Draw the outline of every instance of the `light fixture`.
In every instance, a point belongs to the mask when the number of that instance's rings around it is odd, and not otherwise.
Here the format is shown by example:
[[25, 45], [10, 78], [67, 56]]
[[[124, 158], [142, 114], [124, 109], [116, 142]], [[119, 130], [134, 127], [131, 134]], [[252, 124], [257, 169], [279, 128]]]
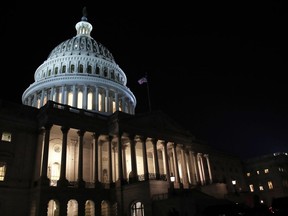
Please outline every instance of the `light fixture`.
[[235, 186], [236, 184], [236, 180], [232, 180], [232, 185]]
[[175, 182], [175, 177], [172, 172], [170, 176], [170, 181], [173, 182]]

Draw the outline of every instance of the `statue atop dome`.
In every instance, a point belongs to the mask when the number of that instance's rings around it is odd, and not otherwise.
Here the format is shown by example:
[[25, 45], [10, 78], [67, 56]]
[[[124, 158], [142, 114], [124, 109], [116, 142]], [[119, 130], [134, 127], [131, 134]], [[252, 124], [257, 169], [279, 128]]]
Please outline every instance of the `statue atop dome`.
[[87, 17], [88, 16], [87, 9], [85, 6], [82, 10], [82, 15], [83, 15], [81, 20], [83, 21], [87, 21], [88, 20]]

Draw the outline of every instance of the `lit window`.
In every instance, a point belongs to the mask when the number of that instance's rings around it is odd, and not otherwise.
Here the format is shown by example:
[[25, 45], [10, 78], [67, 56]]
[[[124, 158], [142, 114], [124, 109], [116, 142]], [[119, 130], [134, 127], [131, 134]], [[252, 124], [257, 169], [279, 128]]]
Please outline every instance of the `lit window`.
[[269, 189], [273, 189], [273, 186], [272, 181], [268, 181], [268, 187]]
[[136, 202], [132, 204], [131, 209], [131, 216], [144, 216], [144, 205], [140, 202]]
[[2, 142], [3, 141], [11, 142], [11, 135], [12, 137], [11, 133], [7, 132], [3, 132], [1, 138]]
[[264, 173], [269, 173], [269, 169], [264, 169]]
[[83, 92], [81, 91], [79, 91], [77, 96], [78, 98], [77, 104], [77, 108], [82, 109], [83, 107], [83, 100], [84, 96], [83, 98]]
[[249, 187], [250, 188], [250, 192], [254, 192], [254, 188], [253, 184], [250, 184]]
[[67, 101], [68, 99], [67, 103], [69, 106], [73, 106], [73, 94], [74, 93], [70, 92], [68, 93], [68, 97]]
[[259, 175], [261, 173], [258, 171], [255, 172]]
[[260, 192], [261, 191], [265, 190], [264, 189], [264, 188], [261, 184], [259, 187]]
[[6, 170], [6, 163], [4, 162], [0, 162], [0, 181], [4, 181]]
[[246, 177], [250, 177], [251, 173], [249, 172], [245, 174], [248, 176]]
[[88, 110], [92, 110], [93, 108], [93, 93], [91, 92], [89, 92], [87, 98], [87, 108]]

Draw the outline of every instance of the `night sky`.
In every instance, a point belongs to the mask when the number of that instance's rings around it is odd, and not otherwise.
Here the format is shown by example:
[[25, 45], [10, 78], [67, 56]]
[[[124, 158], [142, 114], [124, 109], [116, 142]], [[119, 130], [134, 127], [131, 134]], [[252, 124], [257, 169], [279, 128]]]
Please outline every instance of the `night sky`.
[[55, 4], [49, 0], [49, 4], [38, 3], [30, 4], [26, 2], [18, 4], [6, 3], [7, 7], [1, 7], [1, 26], [0, 31], [2, 56], [0, 99], [21, 103], [22, 94], [29, 85], [34, 82], [34, 72], [47, 58], [52, 49], [62, 42], [76, 35], [75, 24], [82, 18], [82, 10], [85, 5], [88, 11], [88, 21], [94, 26], [91, 35], [97, 42], [102, 43], [113, 55], [116, 62], [125, 73], [128, 80], [127, 85], [135, 95], [137, 99], [136, 113], [149, 112], [147, 84], [139, 85], [137, 81], [147, 73], [148, 77], [149, 93], [152, 110], [161, 110], [197, 136], [215, 147], [237, 155], [244, 159], [280, 151], [288, 151], [288, 135], [287, 70], [287, 13], [281, 1], [237, 2], [220, 2], [186, 3], [174, 2], [158, 5], [152, 2], [119, 3], [91, 1], [96, 3], [81, 1], [64, 5]]

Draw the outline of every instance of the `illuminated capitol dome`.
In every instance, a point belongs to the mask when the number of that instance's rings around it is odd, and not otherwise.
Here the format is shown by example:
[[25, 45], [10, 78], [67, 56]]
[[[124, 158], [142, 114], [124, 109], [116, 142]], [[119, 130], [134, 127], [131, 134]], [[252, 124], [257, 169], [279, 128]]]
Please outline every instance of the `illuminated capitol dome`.
[[126, 75], [116, 63], [110, 51], [100, 43], [95, 41], [90, 35], [93, 28], [88, 21], [86, 11], [84, 7], [82, 20], [76, 24], [77, 35], [72, 38], [65, 41], [56, 46], [49, 55], [46, 61], [38, 67], [34, 75], [35, 82], [26, 89], [22, 96], [22, 102], [23, 104], [39, 108], [43, 106], [49, 100], [81, 109], [83, 109], [110, 114], [118, 110], [125, 113], [134, 114], [136, 105], [136, 98], [126, 85], [127, 81]]
[[[241, 162], [239, 158], [214, 149], [204, 141], [199, 139], [161, 111], [152, 111], [144, 113], [135, 113], [136, 98], [126, 85], [127, 79], [125, 74], [116, 63], [111, 52], [91, 37], [92, 26], [87, 20], [87, 14], [84, 7], [81, 21], [76, 24], [77, 35], [61, 43], [53, 49], [46, 60], [35, 71], [34, 82], [23, 92], [21, 104], [14, 104], [0, 100], [0, 215], [35, 216], [131, 216], [178, 215], [197, 216], [210, 204], [223, 203], [227, 197], [232, 200], [235, 196], [238, 202], [241, 197], [235, 195], [235, 191], [247, 191]], [[182, 114], [184, 118], [192, 113]]]

